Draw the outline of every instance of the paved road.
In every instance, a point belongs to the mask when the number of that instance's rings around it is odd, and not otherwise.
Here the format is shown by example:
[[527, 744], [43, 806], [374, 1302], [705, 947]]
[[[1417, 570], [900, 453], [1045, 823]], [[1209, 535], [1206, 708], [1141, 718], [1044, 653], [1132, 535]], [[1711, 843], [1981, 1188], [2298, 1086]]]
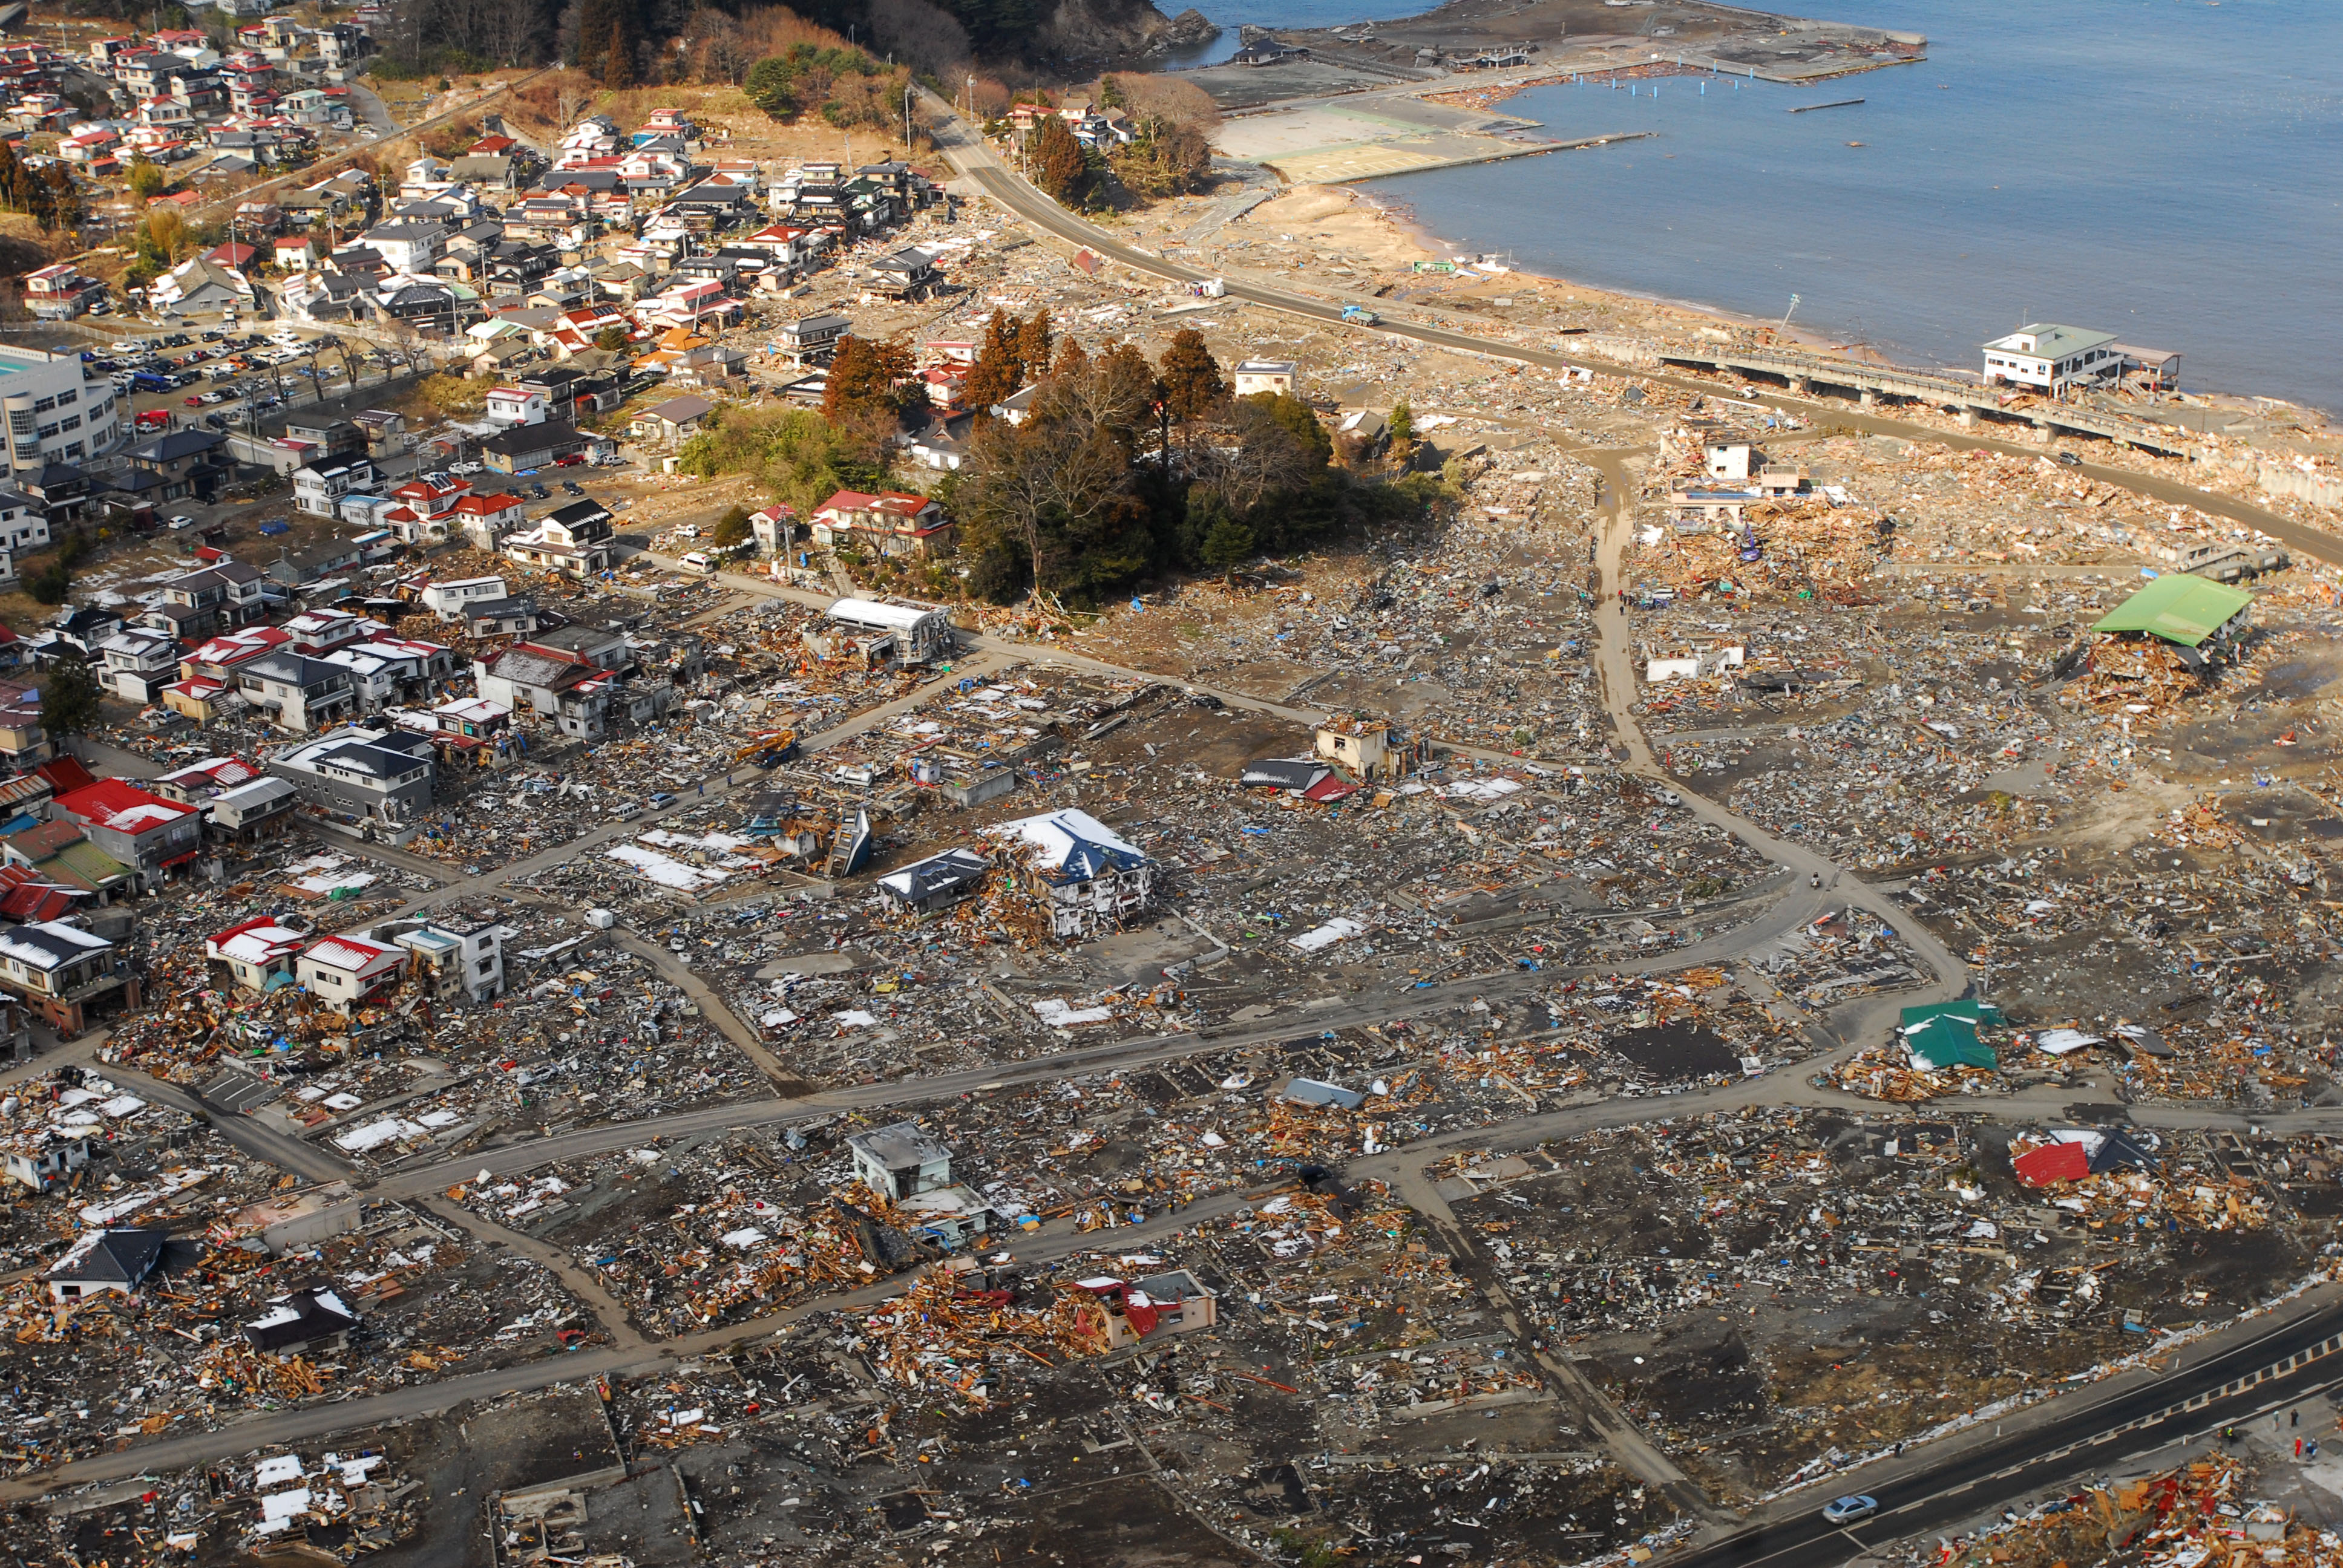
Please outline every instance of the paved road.
[[[1229, 297], [1339, 328], [1343, 303], [1364, 304], [1383, 317], [1375, 327], [1356, 329], [1558, 371], [1582, 367], [1598, 375], [1679, 387], [1707, 396], [1725, 392], [1827, 425], [1967, 449], [1986, 449], [2024, 457], [2043, 456], [2042, 444], [1961, 434], [1857, 410], [1844, 404], [1728, 386], [1711, 379], [1645, 370], [1584, 356], [1554, 354], [1505, 340], [1393, 317], [1386, 302], [1362, 296], [1327, 299], [1171, 262], [1073, 216], [1015, 175], [940, 98], [925, 94], [940, 150], [958, 174], [971, 180], [1014, 215], [1041, 228], [1142, 273], [1185, 284], [1222, 276]], [[2255, 527], [2306, 555], [2343, 565], [2343, 538], [2296, 523], [2276, 512], [2228, 496], [2123, 467], [2087, 463], [2080, 471], [2108, 485]]]
[[[2008, 1436], [1972, 1443], [1956, 1453], [1932, 1448], [1805, 1492], [1783, 1516], [1667, 1559], [1672, 1568], [1780, 1568], [1845, 1562], [1893, 1541], [1945, 1530], [1987, 1513], [2000, 1500], [2060, 1491], [2070, 1476], [2114, 1469], [2127, 1459], [2211, 1433], [2279, 1404], [2297, 1405], [2343, 1378], [2343, 1361], [2329, 1358], [2343, 1341], [2343, 1303], [2328, 1302], [2298, 1309], [2167, 1378], [2134, 1382], [2117, 1391], [2059, 1400]], [[1847, 1493], [1875, 1497], [1882, 1512], [1849, 1527], [1834, 1527], [1819, 1516], [1823, 1502]], [[2316, 1349], [2322, 1357], [2258, 1382], [2253, 1376]]]

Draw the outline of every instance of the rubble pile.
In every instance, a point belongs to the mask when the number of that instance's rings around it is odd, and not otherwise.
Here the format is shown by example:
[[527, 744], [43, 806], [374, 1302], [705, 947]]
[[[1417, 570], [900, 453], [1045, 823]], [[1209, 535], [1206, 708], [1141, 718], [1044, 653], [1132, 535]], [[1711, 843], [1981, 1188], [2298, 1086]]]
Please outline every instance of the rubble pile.
[[[2288, 1278], [2333, 1223], [2323, 1218], [2299, 1238], [2272, 1221], [2271, 1161], [2252, 1160], [2193, 1133], [2171, 1134], [2139, 1164], [2042, 1188], [2026, 1184], [2025, 1156], [2049, 1141], [1969, 1115], [1895, 1120], [1792, 1110], [1713, 1114], [1592, 1133], [1516, 1157], [1467, 1153], [1433, 1171], [1484, 1267], [1532, 1323], [1710, 1483], [1730, 1494], [1759, 1494], [1823, 1455], [1907, 1440], [1996, 1400], [2125, 1358], [2153, 1334]], [[1956, 1325], [1966, 1337], [1957, 1367], [1938, 1348]], [[2288, 1169], [2305, 1178], [2314, 1154], [2297, 1149]]]

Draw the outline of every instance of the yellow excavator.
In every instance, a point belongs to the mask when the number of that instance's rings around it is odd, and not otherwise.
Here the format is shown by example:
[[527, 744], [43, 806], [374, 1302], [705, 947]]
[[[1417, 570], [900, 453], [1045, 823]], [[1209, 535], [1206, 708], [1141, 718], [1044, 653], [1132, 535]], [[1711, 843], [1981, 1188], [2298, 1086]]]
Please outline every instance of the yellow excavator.
[[795, 752], [798, 734], [792, 729], [768, 729], [755, 733], [747, 743], [737, 749], [732, 759], [734, 764], [749, 763], [760, 769], [769, 769], [786, 759]]

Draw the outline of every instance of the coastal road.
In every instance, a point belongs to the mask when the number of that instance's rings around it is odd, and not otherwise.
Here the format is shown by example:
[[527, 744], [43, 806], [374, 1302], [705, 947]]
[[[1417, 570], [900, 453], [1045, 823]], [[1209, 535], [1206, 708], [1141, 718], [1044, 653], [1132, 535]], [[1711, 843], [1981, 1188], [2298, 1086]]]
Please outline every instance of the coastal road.
[[[1948, 1452], [1931, 1447], [1809, 1489], [1775, 1518], [1669, 1557], [1670, 1568], [1794, 1568], [1845, 1562], [1896, 1540], [1948, 1529], [1988, 1513], [2005, 1500], [2063, 1491], [2077, 1475], [2111, 1471], [2131, 1459], [2221, 1432], [2276, 1408], [2289, 1408], [2343, 1382], [2343, 1305], [2331, 1301], [2301, 1307], [2219, 1349], [2182, 1373], [2100, 1395], [2068, 1396], [2036, 1412], [2022, 1432]], [[1849, 1526], [1834, 1526], [1819, 1516], [1824, 1501], [1850, 1493], [1875, 1497], [1882, 1511]]]
[[[1071, 213], [1017, 175], [938, 96], [923, 95], [932, 116], [938, 149], [959, 175], [974, 182], [1011, 214], [1049, 233], [1141, 273], [1188, 285], [1222, 276], [1229, 297], [1341, 329], [1342, 306], [1356, 303], [1379, 314], [1377, 325], [1350, 328], [1555, 371], [1584, 368], [1598, 375], [1755, 401], [1818, 423], [1962, 449], [1983, 449], [2028, 458], [2045, 455], [2040, 444], [1949, 432], [1832, 403], [1756, 390], [1690, 376], [1644, 370], [1584, 356], [1554, 354], [1501, 338], [1392, 317], [1387, 302], [1362, 295], [1319, 297], [1176, 263], [1124, 241]], [[2262, 530], [2308, 557], [2343, 566], [2343, 538], [2297, 523], [2278, 513], [2226, 495], [2119, 467], [2087, 462], [2081, 470], [2096, 480], [2171, 505], [2186, 506]]]

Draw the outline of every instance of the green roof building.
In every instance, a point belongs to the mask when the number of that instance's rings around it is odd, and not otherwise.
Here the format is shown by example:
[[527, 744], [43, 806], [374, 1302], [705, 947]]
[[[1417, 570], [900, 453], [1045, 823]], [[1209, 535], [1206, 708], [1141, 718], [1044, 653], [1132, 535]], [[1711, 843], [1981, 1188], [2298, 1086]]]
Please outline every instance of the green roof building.
[[2254, 598], [2246, 590], [2201, 578], [2174, 572], [2153, 580], [2094, 626], [2096, 634], [2142, 634], [2195, 651], [2207, 643], [2231, 641], [2244, 628]]

